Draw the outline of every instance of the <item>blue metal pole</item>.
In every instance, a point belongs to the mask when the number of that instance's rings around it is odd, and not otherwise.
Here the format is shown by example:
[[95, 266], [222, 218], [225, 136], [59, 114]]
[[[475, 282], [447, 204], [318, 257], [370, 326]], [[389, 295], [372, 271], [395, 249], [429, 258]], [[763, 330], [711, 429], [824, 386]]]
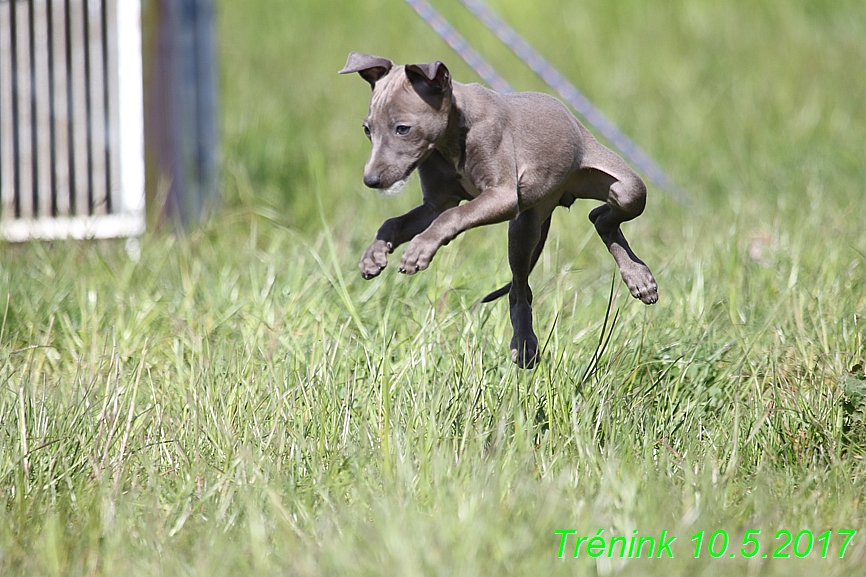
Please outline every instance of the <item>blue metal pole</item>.
[[213, 0], [154, 0], [151, 9], [155, 11], [150, 73], [146, 90], [149, 97], [146, 106], [146, 155], [150, 162], [148, 196], [161, 221], [168, 221], [183, 227], [199, 221], [218, 198], [217, 158], [218, 144], [216, 109], [216, 78]]

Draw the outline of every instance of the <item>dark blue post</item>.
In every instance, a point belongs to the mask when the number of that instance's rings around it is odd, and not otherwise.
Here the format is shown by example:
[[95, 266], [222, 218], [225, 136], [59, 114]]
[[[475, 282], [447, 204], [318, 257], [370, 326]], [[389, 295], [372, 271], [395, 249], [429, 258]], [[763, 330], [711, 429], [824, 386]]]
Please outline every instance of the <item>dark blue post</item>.
[[151, 216], [159, 220], [186, 226], [199, 220], [218, 198], [217, 153], [216, 83], [214, 33], [215, 18], [213, 0], [151, 0], [146, 3], [144, 23], [146, 30], [145, 129], [148, 205]]

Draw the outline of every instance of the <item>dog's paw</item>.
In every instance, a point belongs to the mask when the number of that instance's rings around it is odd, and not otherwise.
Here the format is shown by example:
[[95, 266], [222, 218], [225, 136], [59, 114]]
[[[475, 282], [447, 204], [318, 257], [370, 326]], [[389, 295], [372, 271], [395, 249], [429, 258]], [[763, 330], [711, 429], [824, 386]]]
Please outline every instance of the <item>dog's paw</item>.
[[437, 243], [428, 240], [419, 235], [410, 242], [403, 253], [399, 268], [399, 272], [406, 274], [413, 274], [427, 268], [439, 247]]
[[633, 297], [640, 300], [648, 305], [658, 302], [658, 289], [657, 284], [649, 268], [644, 263], [634, 263], [626, 269], [621, 270], [622, 277]]
[[387, 256], [391, 251], [391, 245], [384, 241], [377, 239], [368, 247], [363, 256], [359, 265], [362, 277], [367, 280], [374, 278], [387, 266]]
[[538, 341], [534, 334], [529, 339], [525, 340], [518, 339], [516, 335], [512, 340], [511, 349], [512, 361], [518, 365], [521, 369], [532, 369], [536, 366], [539, 357], [538, 350]]

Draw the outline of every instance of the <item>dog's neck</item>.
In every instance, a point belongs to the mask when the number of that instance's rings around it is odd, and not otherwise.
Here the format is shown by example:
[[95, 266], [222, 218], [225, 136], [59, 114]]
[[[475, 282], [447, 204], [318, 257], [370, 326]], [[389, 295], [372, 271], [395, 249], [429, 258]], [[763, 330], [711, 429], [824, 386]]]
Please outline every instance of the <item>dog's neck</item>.
[[442, 156], [452, 164], [458, 172], [462, 171], [466, 154], [466, 140], [470, 127], [471, 122], [464, 109], [462, 85], [454, 83], [447, 127], [435, 144], [435, 148], [439, 151]]

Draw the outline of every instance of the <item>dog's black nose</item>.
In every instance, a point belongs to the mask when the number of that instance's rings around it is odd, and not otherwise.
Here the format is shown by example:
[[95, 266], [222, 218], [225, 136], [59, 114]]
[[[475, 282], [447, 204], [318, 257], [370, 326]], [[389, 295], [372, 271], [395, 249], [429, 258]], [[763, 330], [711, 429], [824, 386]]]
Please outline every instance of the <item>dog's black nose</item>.
[[372, 188], [380, 188], [382, 180], [381, 175], [377, 173], [375, 174], [365, 174], [363, 181], [366, 186]]

